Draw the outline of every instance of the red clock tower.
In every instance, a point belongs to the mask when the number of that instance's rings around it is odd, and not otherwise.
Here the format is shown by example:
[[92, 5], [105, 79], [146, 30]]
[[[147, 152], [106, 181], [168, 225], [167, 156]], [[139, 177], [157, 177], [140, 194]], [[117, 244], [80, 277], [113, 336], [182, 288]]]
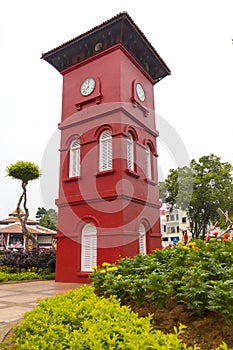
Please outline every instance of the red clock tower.
[[56, 281], [86, 283], [93, 265], [101, 265], [103, 261], [116, 262], [119, 257], [133, 256], [139, 253], [150, 253], [157, 248], [161, 248], [160, 217], [160, 208], [157, 173], [157, 156], [156, 139], [158, 135], [155, 122], [153, 86], [170, 73], [169, 69], [143, 34], [127, 13], [122, 13], [70, 41], [42, 55], [42, 58], [56, 68], [63, 76], [63, 91], [62, 118], [59, 128], [61, 132], [60, 153], [60, 172], [59, 195], [56, 201], [58, 208], [57, 258]]

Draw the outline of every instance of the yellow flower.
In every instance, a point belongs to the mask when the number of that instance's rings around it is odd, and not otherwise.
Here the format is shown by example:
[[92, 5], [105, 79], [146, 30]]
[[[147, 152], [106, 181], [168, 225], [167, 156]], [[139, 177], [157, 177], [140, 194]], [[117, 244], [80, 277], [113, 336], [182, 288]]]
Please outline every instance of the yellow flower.
[[106, 262], [103, 262], [102, 264], [102, 268], [103, 267], [111, 266], [111, 264]]
[[117, 271], [118, 269], [118, 267], [114, 266], [112, 267], [112, 271]]
[[[110, 266], [110, 267], [107, 267], [107, 269], [106, 270], [107, 272], [114, 272], [114, 271], [117, 271], [119, 269], [116, 266]], [[105, 265], [106, 266], [106, 265]], [[109, 265], [108, 266], [109, 266]]]
[[106, 273], [106, 270], [102, 269], [103, 270], [100, 270], [101, 275], [102, 274]]
[[93, 267], [92, 265], [92, 270], [95, 270], [95, 272], [98, 268], [95, 264]]
[[117, 278], [118, 280], [122, 278], [122, 275], [120, 274], [118, 274]]

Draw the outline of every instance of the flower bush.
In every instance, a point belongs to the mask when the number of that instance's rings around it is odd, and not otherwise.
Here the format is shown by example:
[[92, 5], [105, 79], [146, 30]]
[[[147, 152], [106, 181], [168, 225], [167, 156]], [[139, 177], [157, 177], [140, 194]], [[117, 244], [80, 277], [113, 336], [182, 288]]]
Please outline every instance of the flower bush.
[[225, 241], [213, 239], [206, 243], [200, 240], [191, 242], [186, 246], [182, 242], [178, 242], [175, 249], [171, 246], [162, 250], [156, 250], [152, 255], [138, 255], [133, 258], [125, 258], [119, 259], [118, 264], [100, 266], [95, 268], [90, 277], [96, 292], [99, 295], [114, 295], [123, 301], [132, 299], [140, 304], [147, 302], [153, 302], [158, 309], [165, 307], [171, 297], [175, 298], [179, 303], [183, 303], [198, 316], [202, 316], [208, 311], [214, 312], [223, 316], [228, 323], [233, 323], [233, 242], [228, 240], [225, 236]]
[[55, 270], [56, 254], [55, 250], [42, 250], [34, 249], [30, 251], [23, 250], [15, 251], [10, 251], [8, 250], [1, 252], [0, 261], [0, 282], [15, 281], [27, 280], [40, 279], [54, 279], [55, 275]]
[[10, 268], [12, 270], [8, 270], [8, 272], [13, 272], [13, 273], [17, 272], [26, 271], [32, 271], [37, 272], [46, 269], [51, 272], [55, 272], [56, 255], [56, 251], [53, 249], [41, 250], [37, 249], [33, 249], [28, 251], [26, 250], [20, 250], [16, 251], [6, 250], [2, 252], [0, 259], [0, 265]]

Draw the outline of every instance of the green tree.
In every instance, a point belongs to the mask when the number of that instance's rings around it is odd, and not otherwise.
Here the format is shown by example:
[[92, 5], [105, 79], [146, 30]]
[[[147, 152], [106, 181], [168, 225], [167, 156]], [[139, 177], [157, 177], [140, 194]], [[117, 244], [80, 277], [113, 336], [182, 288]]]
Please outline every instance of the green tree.
[[47, 214], [49, 215], [52, 220], [52, 221], [56, 228], [57, 228], [58, 220], [58, 215], [55, 209], [50, 208], [50, 209], [47, 210]]
[[[10, 164], [6, 169], [7, 175], [13, 178], [21, 181], [23, 191], [19, 199], [16, 210], [17, 210], [17, 215], [20, 221], [23, 235], [26, 237], [26, 249], [28, 249], [28, 242], [30, 238], [34, 248], [38, 248], [38, 244], [36, 239], [33, 233], [28, 230], [27, 226], [27, 222], [29, 215], [29, 211], [27, 207], [27, 188], [28, 182], [39, 178], [41, 174], [39, 167], [34, 164], [34, 163], [22, 161], [18, 161], [14, 164]], [[20, 209], [22, 202], [25, 214], [24, 216], [20, 215]]]
[[37, 219], [39, 219], [43, 217], [43, 215], [47, 214], [46, 213], [46, 209], [43, 207], [40, 208], [39, 206], [38, 209], [35, 216], [36, 216]]
[[41, 208], [39, 207], [36, 214], [36, 218], [39, 219], [39, 224], [44, 227], [48, 228], [52, 230], [56, 230], [57, 228], [57, 212], [53, 209], [52, 208], [47, 210], [43, 207]]
[[175, 206], [187, 211], [190, 223], [190, 229], [193, 234], [193, 238], [204, 238], [208, 225], [220, 219], [216, 209], [220, 207], [225, 209], [227, 208], [231, 210], [233, 195], [232, 168], [231, 164], [226, 162], [222, 163], [220, 157], [210, 154], [210, 155], [201, 157], [198, 161], [193, 159], [190, 164], [190, 167], [186, 167], [175, 169], [171, 169], [165, 183], [160, 185], [162, 198], [170, 205], [171, 209]]
[[183, 210], [186, 210], [190, 202], [190, 199], [192, 195], [193, 187], [193, 173], [190, 167], [184, 166], [186, 167], [175, 169], [170, 169], [167, 179], [163, 182], [159, 182], [159, 192], [161, 200], [165, 203], [169, 204], [172, 211], [174, 206], [179, 208]]

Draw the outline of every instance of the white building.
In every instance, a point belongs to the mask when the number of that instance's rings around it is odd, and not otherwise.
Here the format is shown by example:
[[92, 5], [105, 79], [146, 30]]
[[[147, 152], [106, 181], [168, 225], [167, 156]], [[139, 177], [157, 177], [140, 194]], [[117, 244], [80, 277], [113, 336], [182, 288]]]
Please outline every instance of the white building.
[[160, 220], [161, 218], [161, 223], [162, 243], [163, 247], [164, 247], [170, 244], [173, 244], [180, 240], [184, 242], [184, 234], [186, 231], [189, 237], [189, 233], [188, 229], [189, 225], [189, 221], [186, 212], [180, 209], [175, 208], [170, 212], [169, 208], [164, 204], [161, 209], [160, 214], [161, 212]]

